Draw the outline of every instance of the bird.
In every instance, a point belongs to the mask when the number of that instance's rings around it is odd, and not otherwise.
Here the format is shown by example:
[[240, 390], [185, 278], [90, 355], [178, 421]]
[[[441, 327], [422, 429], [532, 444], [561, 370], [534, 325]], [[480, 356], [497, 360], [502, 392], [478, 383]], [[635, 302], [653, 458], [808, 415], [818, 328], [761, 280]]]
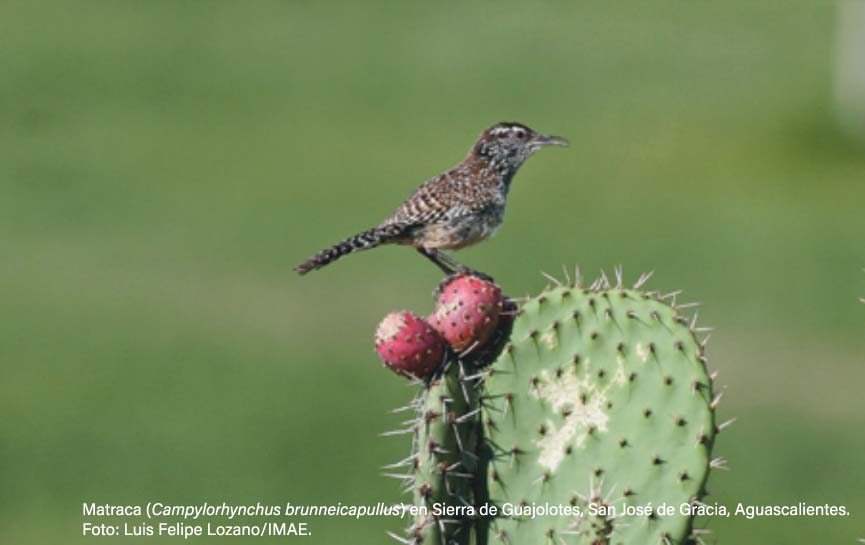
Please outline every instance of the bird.
[[547, 146], [568, 146], [568, 141], [562, 137], [542, 134], [519, 122], [500, 122], [482, 132], [463, 161], [441, 174], [426, 181], [386, 219], [378, 225], [341, 241], [315, 254], [293, 268], [300, 275], [320, 269], [346, 255], [388, 244], [410, 246], [435, 264], [447, 275], [470, 274], [484, 278], [490, 277], [462, 264], [443, 252], [443, 250], [458, 250], [481, 242], [491, 237], [502, 225], [509, 191], [515, 174], [525, 161], [537, 151]]

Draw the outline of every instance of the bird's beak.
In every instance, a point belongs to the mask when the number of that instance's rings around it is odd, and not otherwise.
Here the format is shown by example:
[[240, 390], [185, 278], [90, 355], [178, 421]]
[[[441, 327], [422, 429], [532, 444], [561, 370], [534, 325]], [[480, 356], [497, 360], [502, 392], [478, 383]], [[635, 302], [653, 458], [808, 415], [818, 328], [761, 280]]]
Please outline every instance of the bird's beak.
[[560, 146], [565, 147], [569, 145], [568, 140], [563, 137], [559, 136], [547, 135], [538, 134], [532, 141], [532, 142], [536, 148], [540, 148], [548, 146]]

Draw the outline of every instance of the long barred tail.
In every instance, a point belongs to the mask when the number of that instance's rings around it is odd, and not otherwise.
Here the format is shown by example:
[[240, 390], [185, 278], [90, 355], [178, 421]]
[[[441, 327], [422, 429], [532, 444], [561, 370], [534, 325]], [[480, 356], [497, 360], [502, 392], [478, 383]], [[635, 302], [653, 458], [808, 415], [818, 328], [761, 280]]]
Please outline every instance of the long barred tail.
[[294, 268], [300, 275], [319, 269], [344, 256], [354, 252], [370, 249], [385, 243], [392, 242], [399, 238], [405, 231], [404, 227], [399, 225], [387, 225], [374, 228], [348, 238], [334, 245], [319, 252]]

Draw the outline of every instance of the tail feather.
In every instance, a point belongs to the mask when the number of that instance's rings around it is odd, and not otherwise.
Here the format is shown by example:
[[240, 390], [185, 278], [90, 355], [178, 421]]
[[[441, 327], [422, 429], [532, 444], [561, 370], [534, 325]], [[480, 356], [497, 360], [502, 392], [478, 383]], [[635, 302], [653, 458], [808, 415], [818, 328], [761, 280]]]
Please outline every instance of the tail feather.
[[319, 252], [297, 266], [293, 270], [303, 275], [311, 271], [319, 269], [344, 256], [354, 252], [370, 249], [385, 243], [392, 242], [404, 232], [403, 227], [396, 225], [390, 225], [373, 228], [355, 235]]

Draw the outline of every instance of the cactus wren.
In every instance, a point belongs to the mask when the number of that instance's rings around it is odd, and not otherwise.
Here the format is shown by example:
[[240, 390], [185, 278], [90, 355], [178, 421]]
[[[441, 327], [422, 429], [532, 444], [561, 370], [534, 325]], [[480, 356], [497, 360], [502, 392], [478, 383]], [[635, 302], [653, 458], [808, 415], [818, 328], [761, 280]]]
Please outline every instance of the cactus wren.
[[460, 249], [478, 243], [492, 236], [500, 226], [503, 220], [507, 196], [513, 177], [526, 159], [542, 147], [553, 145], [565, 146], [569, 143], [563, 137], [542, 135], [519, 123], [502, 122], [484, 131], [463, 161], [448, 171], [423, 183], [393, 214], [378, 226], [348, 238], [316, 254], [293, 269], [300, 274], [321, 268], [347, 254], [385, 244], [399, 244], [413, 247], [447, 273], [476, 273], [440, 251]]

